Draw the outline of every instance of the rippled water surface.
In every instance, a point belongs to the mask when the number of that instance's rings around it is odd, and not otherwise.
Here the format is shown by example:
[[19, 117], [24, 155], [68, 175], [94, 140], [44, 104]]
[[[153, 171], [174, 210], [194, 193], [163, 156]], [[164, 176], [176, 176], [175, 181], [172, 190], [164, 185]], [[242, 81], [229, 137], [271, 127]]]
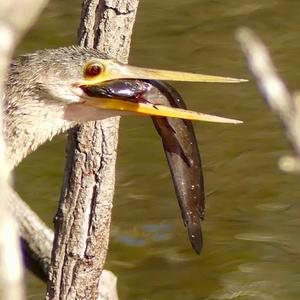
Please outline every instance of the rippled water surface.
[[[300, 299], [300, 203], [299, 178], [281, 173], [277, 167], [278, 158], [290, 151], [277, 121], [266, 107], [254, 84], [228, 85], [177, 83], [176, 88], [181, 92], [189, 107], [196, 110], [242, 119], [246, 123], [241, 126], [204, 124], [196, 123], [195, 127], [201, 149], [206, 181], [207, 207], [204, 229], [205, 244], [201, 256], [195, 255], [190, 246], [184, 229], [161, 144], [149, 118], [122, 118], [117, 168], [117, 181], [114, 205], [110, 248], [106, 267], [117, 274], [120, 299], [141, 300], [256, 299]], [[234, 38], [236, 29], [241, 26], [251, 26], [269, 46], [278, 68], [290, 87], [295, 90], [300, 83], [299, 66], [300, 39], [299, 22], [300, 1], [294, 0], [164, 0], [141, 0], [133, 37], [130, 62], [137, 65], [191, 71], [236, 77], [249, 78], [244, 59]], [[51, 225], [57, 204], [64, 161], [64, 135], [41, 148], [21, 164], [16, 173], [17, 189], [36, 211]], [[21, 44], [18, 53], [28, 52], [37, 49], [75, 44], [81, 1], [56, 1], [50, 3], [36, 25]], [[42, 299], [45, 288], [42, 282], [28, 274], [28, 299]]]

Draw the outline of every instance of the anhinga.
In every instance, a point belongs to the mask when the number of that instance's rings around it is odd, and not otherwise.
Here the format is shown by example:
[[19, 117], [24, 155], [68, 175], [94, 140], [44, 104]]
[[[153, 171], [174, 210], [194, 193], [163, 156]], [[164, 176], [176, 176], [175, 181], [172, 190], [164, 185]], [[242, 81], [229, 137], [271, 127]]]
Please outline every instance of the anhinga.
[[200, 222], [204, 215], [204, 193], [201, 163], [197, 144], [190, 120], [197, 120], [230, 123], [239, 123], [239, 121], [188, 111], [185, 106], [180, 96], [170, 85], [157, 80], [166, 80], [231, 83], [244, 81], [238, 79], [187, 73], [140, 68], [121, 64], [116, 62], [97, 50], [78, 47], [69, 47], [49, 50], [44, 50], [20, 56], [12, 62], [6, 84], [5, 96], [7, 155], [11, 168], [15, 167], [24, 158], [47, 140], [81, 122], [102, 119], [113, 116], [131, 114], [150, 115], [157, 130], [161, 137], [171, 171], [183, 219], [188, 231], [190, 241], [195, 251], [199, 254], [202, 244], [202, 238]]

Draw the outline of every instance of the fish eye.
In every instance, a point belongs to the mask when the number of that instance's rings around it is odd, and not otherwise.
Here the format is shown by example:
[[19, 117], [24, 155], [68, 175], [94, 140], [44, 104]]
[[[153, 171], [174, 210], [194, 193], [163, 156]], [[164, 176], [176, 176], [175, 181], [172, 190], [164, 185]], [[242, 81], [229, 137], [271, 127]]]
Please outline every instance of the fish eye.
[[103, 67], [100, 65], [96, 63], [90, 63], [92, 64], [88, 64], [85, 69], [85, 76], [89, 77], [93, 77], [99, 75], [103, 71]]

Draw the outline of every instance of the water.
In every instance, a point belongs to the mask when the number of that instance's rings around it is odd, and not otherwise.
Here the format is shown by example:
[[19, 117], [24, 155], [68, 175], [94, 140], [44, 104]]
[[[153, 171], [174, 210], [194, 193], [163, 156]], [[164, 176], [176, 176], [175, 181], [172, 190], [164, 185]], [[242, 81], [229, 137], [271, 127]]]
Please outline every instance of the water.
[[[245, 120], [245, 124], [241, 126], [204, 124], [196, 123], [195, 127], [201, 149], [205, 174], [207, 201], [206, 220], [203, 224], [205, 243], [201, 256], [195, 255], [190, 246], [180, 216], [167, 166], [159, 139], [149, 118], [122, 118], [117, 168], [117, 185], [114, 205], [110, 248], [106, 266], [117, 275], [120, 298], [134, 300], [257, 299], [300, 299], [300, 203], [299, 178], [281, 173], [277, 167], [277, 160], [290, 151], [277, 119], [268, 111], [253, 82], [239, 85], [226, 85], [179, 83], [175, 84], [191, 109]], [[276, 64], [291, 89], [296, 89], [300, 82], [299, 67], [300, 34], [299, 29], [299, 16], [300, 2], [295, 0], [244, 0], [240, 1], [196, 0], [183, 1], [175, 0], [143, 0], [140, 5], [133, 37], [130, 63], [142, 66], [201, 72], [210, 74], [246, 78], [250, 78], [245, 62], [234, 36], [236, 29], [241, 26], [249, 26], [259, 34], [269, 46]], [[43, 218], [50, 226], [57, 204], [64, 161], [64, 135], [41, 148], [22, 163], [16, 173], [16, 183], [18, 191]], [[19, 47], [18, 54], [42, 48], [69, 45], [75, 43], [81, 1], [56, 1], [51, 2], [36, 25]], [[28, 299], [41, 299], [45, 291], [45, 285], [28, 273]]]

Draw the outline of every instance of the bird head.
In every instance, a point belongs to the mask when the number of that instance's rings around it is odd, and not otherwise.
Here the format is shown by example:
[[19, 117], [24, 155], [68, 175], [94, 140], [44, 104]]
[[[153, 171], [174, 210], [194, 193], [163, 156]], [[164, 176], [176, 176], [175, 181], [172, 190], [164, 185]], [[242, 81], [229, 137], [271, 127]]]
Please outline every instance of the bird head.
[[41, 50], [29, 55], [21, 56], [12, 67], [12, 72], [16, 72], [26, 78], [31, 90], [37, 91], [36, 97], [43, 98], [65, 107], [65, 118], [76, 121], [102, 119], [108, 116], [131, 114], [172, 117], [195, 120], [215, 122], [234, 123], [239, 121], [190, 111], [163, 105], [163, 91], [156, 88], [149, 80], [183, 81], [227, 83], [237, 83], [245, 80], [226, 77], [162, 70], [134, 67], [116, 62], [97, 50], [78, 47], [70, 47], [51, 50]]

